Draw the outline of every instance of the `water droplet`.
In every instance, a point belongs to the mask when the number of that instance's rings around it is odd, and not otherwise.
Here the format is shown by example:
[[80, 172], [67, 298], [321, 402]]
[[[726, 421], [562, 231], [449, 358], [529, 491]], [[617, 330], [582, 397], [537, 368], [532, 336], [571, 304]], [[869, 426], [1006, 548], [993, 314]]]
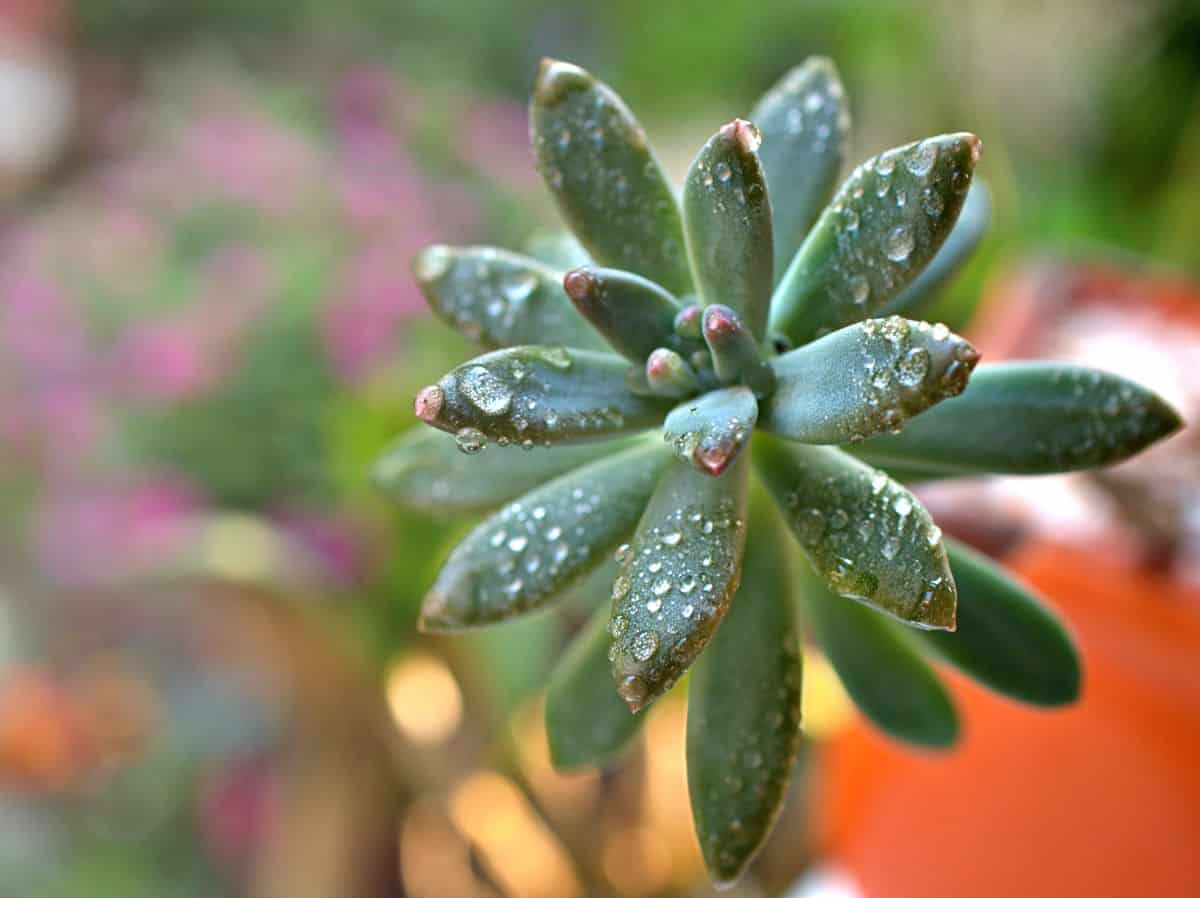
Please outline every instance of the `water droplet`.
[[668, 578], [661, 578], [652, 585], [652, 592], [657, 596], [662, 596], [669, 592], [671, 588], [671, 584]]
[[498, 415], [508, 410], [512, 402], [512, 394], [499, 379], [483, 366], [477, 365], [467, 368], [459, 378], [459, 386], [470, 402], [483, 413], [489, 415]]
[[932, 218], [937, 218], [941, 216], [944, 208], [944, 202], [940, 193], [933, 188], [926, 188], [922, 194], [922, 206], [926, 213]]
[[941, 542], [943, 535], [942, 529], [935, 524], [931, 524], [926, 533], [926, 539], [929, 546], [935, 547]]
[[[612, 592], [612, 598], [615, 600], [620, 600], [627, 596], [631, 587], [630, 580], [625, 575], [620, 575], [614, 581]], [[613, 621], [619, 619], [624, 619], [619, 617]]]
[[662, 608], [662, 600], [656, 597], [646, 602], [645, 608], [650, 613], [656, 613]]
[[885, 559], [890, 560], [894, 559], [900, 550], [900, 541], [895, 537], [888, 537], [883, 543], [881, 547], [881, 553]]
[[824, 517], [818, 509], [810, 508], [800, 513], [796, 519], [796, 525], [801, 542], [808, 546], [815, 546], [823, 537], [825, 530], [825, 522]]
[[894, 170], [895, 164], [895, 159], [894, 155], [885, 153], [876, 158], [874, 169], [878, 175], [884, 177], [889, 177]]
[[626, 676], [618, 685], [617, 690], [622, 699], [628, 704], [636, 708], [644, 702], [648, 694], [647, 686], [641, 678], [634, 676]]
[[553, 526], [546, 531], [546, 540], [550, 542], [555, 542], [562, 536], [562, 528], [558, 526]]
[[786, 128], [789, 133], [794, 135], [802, 132], [803, 128], [803, 116], [799, 107], [791, 107], [786, 114]]
[[504, 542], [507, 537], [506, 531], [502, 529], [495, 532], [490, 539], [490, 545], [495, 548], [499, 548]]
[[891, 261], [899, 263], [905, 261], [911, 253], [915, 244], [914, 234], [906, 225], [898, 225], [885, 235], [883, 247], [887, 256]]
[[538, 277], [531, 271], [524, 271], [515, 273], [502, 283], [501, 289], [507, 299], [513, 302], [519, 302], [530, 296], [538, 284]]
[[648, 661], [657, 652], [659, 644], [659, 638], [656, 632], [648, 630], [638, 633], [634, 638], [631, 645], [631, 653], [634, 659], [640, 662]]
[[808, 93], [804, 101], [804, 107], [809, 113], [818, 111], [824, 106], [824, 98], [820, 92], [814, 90]]
[[920, 386], [929, 372], [930, 366], [930, 356], [926, 349], [919, 347], [913, 347], [899, 361], [896, 366], [897, 379], [902, 385], [912, 388]]
[[624, 564], [629, 561], [632, 555], [632, 550], [630, 545], [626, 543], [621, 545], [615, 550], [614, 559], [618, 564]]
[[922, 142], [914, 149], [909, 152], [905, 161], [905, 165], [912, 174], [919, 177], [925, 177], [930, 173], [936, 161], [938, 154], [938, 148], [935, 142], [926, 140]]
[[681, 531], [674, 531], [663, 536], [661, 540], [663, 544], [671, 547], [676, 546], [681, 542], [683, 535]]
[[855, 274], [850, 277], [848, 281], [852, 301], [857, 305], [862, 305], [866, 303], [870, 293], [870, 285], [868, 280], [863, 274]]
[[681, 614], [685, 619], [689, 619], [693, 616], [694, 612], [694, 606], [690, 603], [681, 608]]
[[844, 528], [848, 524], [849, 518], [847, 512], [840, 508], [832, 511], [829, 516], [829, 524], [832, 529], [837, 530]]
[[486, 445], [486, 437], [482, 432], [474, 428], [462, 428], [456, 432], [455, 439], [458, 449], [464, 453], [469, 454], [475, 454], [482, 450]]
[[508, 548], [514, 553], [518, 553], [525, 549], [528, 544], [528, 538], [522, 535], [511, 539], [508, 544]]
[[897, 515], [903, 518], [912, 512], [913, 506], [911, 499], [907, 496], [902, 494], [896, 497], [893, 503], [893, 508]]
[[718, 180], [724, 183], [729, 181], [732, 176], [732, 172], [730, 166], [726, 163], [722, 161], [717, 163], [715, 167], [715, 175]]
[[933, 325], [931, 329], [931, 335], [934, 340], [939, 341], [943, 341], [949, 338], [951, 333], [948, 327], [943, 323], [940, 322]]

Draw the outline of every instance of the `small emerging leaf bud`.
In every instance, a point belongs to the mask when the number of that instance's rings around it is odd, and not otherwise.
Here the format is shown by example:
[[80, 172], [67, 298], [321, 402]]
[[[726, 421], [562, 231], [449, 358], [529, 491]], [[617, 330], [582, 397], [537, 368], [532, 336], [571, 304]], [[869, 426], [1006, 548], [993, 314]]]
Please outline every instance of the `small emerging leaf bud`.
[[674, 322], [675, 333], [681, 337], [699, 340], [702, 336], [702, 309], [696, 305], [690, 305], [681, 310], [676, 316]]
[[440, 386], [430, 385], [422, 389], [414, 399], [414, 413], [419, 419], [428, 424], [433, 424], [437, 419], [442, 409], [444, 402], [444, 393]]
[[541, 60], [534, 88], [534, 99], [538, 103], [549, 108], [557, 104], [569, 93], [576, 90], [585, 90], [591, 88], [595, 82], [593, 77], [584, 69], [566, 62], [546, 57]]
[[699, 386], [696, 374], [684, 359], [675, 351], [664, 348], [658, 348], [651, 353], [647, 360], [645, 369], [647, 381], [652, 391], [657, 395], [673, 398], [681, 398], [695, 393]]
[[711, 353], [715, 371], [719, 379], [725, 383], [743, 382], [761, 397], [770, 395], [774, 388], [774, 373], [764, 360], [751, 331], [734, 311], [726, 306], [717, 304], [705, 308], [703, 318], [703, 335]]

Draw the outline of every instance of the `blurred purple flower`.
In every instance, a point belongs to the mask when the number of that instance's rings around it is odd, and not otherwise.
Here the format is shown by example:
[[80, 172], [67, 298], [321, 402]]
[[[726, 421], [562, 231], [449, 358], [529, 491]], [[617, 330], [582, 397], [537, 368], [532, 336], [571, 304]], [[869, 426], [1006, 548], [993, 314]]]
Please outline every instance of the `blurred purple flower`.
[[285, 535], [306, 551], [306, 555], [315, 561], [325, 576], [339, 583], [350, 584], [362, 577], [368, 570], [368, 554], [365, 536], [354, 523], [327, 513], [317, 513], [296, 508], [286, 508], [276, 512], [272, 517]]
[[522, 189], [533, 188], [538, 181], [530, 150], [528, 114], [525, 106], [512, 101], [492, 101], [476, 102], [467, 112], [459, 143], [464, 160], [487, 178]]

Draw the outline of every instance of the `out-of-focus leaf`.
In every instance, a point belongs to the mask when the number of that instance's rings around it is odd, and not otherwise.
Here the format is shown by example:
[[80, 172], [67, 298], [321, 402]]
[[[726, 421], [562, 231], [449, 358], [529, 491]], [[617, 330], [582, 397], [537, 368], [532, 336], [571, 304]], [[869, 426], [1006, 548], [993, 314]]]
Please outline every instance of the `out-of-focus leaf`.
[[663, 446], [649, 442], [602, 461], [598, 461], [551, 481], [483, 521], [451, 552], [422, 606], [421, 625], [427, 631], [452, 630], [498, 622], [542, 607], [563, 596], [568, 586], [603, 561], [606, 554], [633, 530], [670, 456]]
[[942, 326], [895, 317], [872, 319], [846, 327], [770, 361], [777, 379], [776, 391], [762, 403], [761, 427], [790, 439], [810, 443], [844, 443], [900, 428], [906, 420], [941, 401], [962, 392], [979, 356], [969, 343]]
[[871, 606], [911, 625], [927, 629], [955, 629], [956, 591], [940, 530], [912, 493], [881, 471], [871, 468], [835, 448], [786, 443], [763, 435], [756, 440], [753, 456], [767, 485], [814, 568], [835, 593]]
[[846, 137], [850, 122], [844, 91], [833, 61], [823, 57], [811, 57], [785, 75], [759, 100], [750, 117], [763, 135], [759, 154], [766, 177], [772, 210], [774, 245], [774, 281], [778, 282], [803, 240], [832, 194], [845, 154]]
[[817, 640], [836, 671], [847, 692], [864, 715], [883, 731], [896, 738], [919, 746], [942, 748], [952, 745], [958, 737], [958, 720], [951, 698], [935, 673], [902, 633], [885, 618], [856, 603], [835, 596], [810, 570], [802, 573], [802, 593]]
[[533, 343], [562, 344], [585, 348], [604, 349], [604, 342], [572, 306], [563, 290], [560, 274], [532, 258], [489, 247], [453, 247], [434, 245], [424, 249], [415, 258], [413, 267], [415, 278], [432, 309], [444, 320], [468, 338], [487, 348], [495, 348]]
[[626, 386], [627, 362], [612, 354], [547, 346], [522, 346], [486, 354], [457, 367], [435, 385], [424, 388], [415, 399], [415, 414], [428, 424], [456, 435], [460, 447], [467, 451], [480, 450], [489, 439], [503, 444], [548, 445], [601, 439], [654, 426], [670, 408], [669, 401], [633, 395]]
[[721, 477], [709, 477], [683, 465], [671, 465], [664, 474], [639, 523], [630, 547], [617, 552], [622, 569], [613, 586], [613, 614], [610, 630], [613, 639], [612, 670], [620, 695], [635, 713], [669, 689], [688, 668], [714, 632], [739, 584], [744, 543], [748, 467], [744, 455]]
[[874, 314], [913, 281], [939, 250], [956, 221], [969, 186], [981, 143], [973, 134], [952, 134], [935, 137], [888, 151], [860, 165], [840, 189], [796, 253], [773, 295], [769, 331], [783, 333], [797, 345]]
[[880, 312], [880, 316], [888, 314], [912, 314], [937, 297], [938, 292], [955, 276], [969, 259], [984, 235], [991, 220], [991, 199], [986, 184], [977, 178], [971, 185], [957, 221], [940, 249], [922, 272]]
[[679, 405], [667, 416], [664, 426], [664, 437], [671, 445], [678, 457], [706, 474], [721, 475], [747, 443], [755, 425], [758, 405], [752, 391], [745, 387], [731, 387], [698, 396]]
[[531, 130], [538, 167], [561, 212], [577, 238], [598, 264], [633, 272], [655, 281], [674, 295], [681, 296], [692, 290], [686, 259], [679, 211], [674, 195], [649, 146], [644, 131], [615, 92], [582, 69], [561, 61], [543, 60], [531, 105]]
[[683, 194], [683, 211], [688, 252], [701, 299], [708, 304], [721, 303], [735, 310], [759, 339], [763, 336], [773, 280], [773, 255], [771, 205], [767, 197], [766, 180], [757, 151], [761, 141], [758, 130], [749, 122], [738, 119], [722, 127], [701, 149], [687, 174]]
[[920, 637], [941, 656], [987, 687], [1023, 702], [1046, 706], [1069, 704], [1079, 697], [1081, 672], [1079, 657], [1067, 631], [1057, 617], [1028, 590], [996, 564], [960, 543], [948, 541], [947, 549], [958, 590], [957, 630], [953, 633], [920, 633]]
[[590, 259], [586, 251], [569, 232], [562, 230], [540, 229], [533, 232], [524, 243], [524, 252], [557, 272], [563, 273], [590, 263]]
[[962, 396], [946, 401], [910, 422], [899, 434], [877, 436], [853, 448], [854, 453], [870, 463], [885, 466], [893, 464], [939, 477], [985, 473], [1042, 474], [1083, 469], [1122, 461], [1182, 427], [1180, 415], [1155, 393], [1118, 375], [1068, 364], [1051, 362], [1009, 362], [979, 367]]
[[557, 447], [551, 452], [529, 452], [516, 447], [496, 448], [484, 453], [469, 455], [459, 450], [453, 437], [431, 428], [417, 427], [406, 432], [387, 448], [375, 463], [373, 477], [376, 486], [389, 498], [405, 507], [435, 513], [459, 513], [489, 510], [532, 489], [565, 472], [628, 447], [630, 440]]
[[699, 340], [685, 341], [675, 332], [674, 321], [680, 307], [672, 297], [656, 284], [642, 277], [623, 271], [585, 266], [569, 272], [562, 281], [567, 294], [581, 316], [589, 322], [615, 350], [636, 363], [644, 363], [652, 351], [660, 347], [688, 351], [701, 347]]
[[797, 615], [786, 565], [787, 547], [768, 507], [752, 511], [753, 536], [747, 543], [742, 584], [723, 621], [695, 665], [690, 678], [687, 723], [687, 769], [690, 798], [698, 839], [710, 875], [717, 884], [730, 884], [740, 876], [766, 838], [779, 813], [799, 749], [801, 664]]

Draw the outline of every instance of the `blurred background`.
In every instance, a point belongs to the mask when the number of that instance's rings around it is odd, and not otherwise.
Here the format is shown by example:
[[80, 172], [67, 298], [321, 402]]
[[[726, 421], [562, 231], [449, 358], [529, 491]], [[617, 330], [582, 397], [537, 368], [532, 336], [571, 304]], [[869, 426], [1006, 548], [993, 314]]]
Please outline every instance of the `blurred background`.
[[[1195, 0], [780, 0], [569, 4], [522, 0], [0, 0], [0, 895], [20, 897], [688, 896], [709, 894], [690, 824], [683, 764], [682, 695], [657, 704], [641, 745], [615, 770], [564, 778], [550, 769], [539, 696], [553, 661], [586, 614], [576, 607], [453, 640], [416, 636], [415, 611], [441, 557], [471, 521], [427, 519], [390, 508], [368, 484], [369, 462], [411, 419], [413, 392], [468, 355], [468, 347], [430, 318], [407, 270], [412, 253], [428, 242], [519, 244], [556, 220], [531, 164], [524, 102], [543, 54], [588, 66], [627, 98], [677, 179], [702, 141], [808, 54], [833, 56], [845, 79], [855, 123], [850, 162], [942, 130], [980, 133], [996, 209], [990, 236], [930, 316], [967, 330], [989, 359], [1037, 355], [1096, 364], [1148, 383], [1195, 421], [1200, 402], [1200, 14]], [[918, 754], [891, 744], [858, 721], [820, 657], [806, 661], [806, 756], [781, 823], [736, 896], [1181, 896], [1200, 894], [1200, 439], [1192, 426], [1144, 457], [1099, 475], [932, 486], [923, 495], [945, 528], [1006, 561], [1066, 613], [1088, 657], [1084, 701], [1065, 712], [1022, 709], [951, 677], [966, 720], [966, 742], [950, 754]]]

